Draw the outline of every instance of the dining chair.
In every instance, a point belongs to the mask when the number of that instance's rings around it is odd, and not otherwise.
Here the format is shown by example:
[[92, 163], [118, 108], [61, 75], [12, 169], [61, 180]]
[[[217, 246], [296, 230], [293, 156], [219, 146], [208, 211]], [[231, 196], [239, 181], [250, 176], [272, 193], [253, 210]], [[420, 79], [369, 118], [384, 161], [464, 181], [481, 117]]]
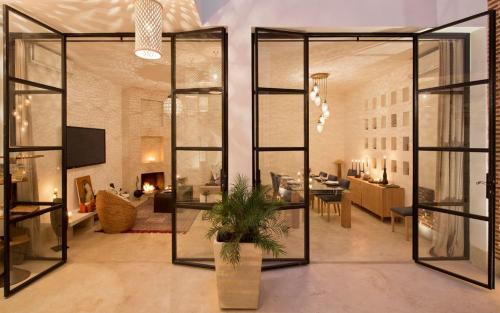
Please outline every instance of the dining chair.
[[328, 176], [328, 180], [331, 181], [337, 181], [338, 177], [335, 175], [329, 174]]
[[327, 220], [329, 223], [330, 219], [331, 208], [333, 208], [333, 213], [336, 215], [340, 215], [340, 207], [342, 199], [342, 194], [343, 190], [341, 189], [334, 189], [331, 193], [318, 195], [318, 196], [320, 200], [320, 208], [321, 216], [323, 216], [323, 213], [325, 206], [327, 210]]
[[339, 182], [339, 186], [346, 190], [348, 190], [350, 186], [350, 181], [347, 179], [340, 179]]

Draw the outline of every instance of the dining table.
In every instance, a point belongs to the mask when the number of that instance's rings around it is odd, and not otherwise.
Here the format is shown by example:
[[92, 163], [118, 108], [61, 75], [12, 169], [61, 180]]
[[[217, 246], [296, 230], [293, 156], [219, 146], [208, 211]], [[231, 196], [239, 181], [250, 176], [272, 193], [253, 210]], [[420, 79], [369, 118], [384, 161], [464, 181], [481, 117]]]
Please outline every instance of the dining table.
[[[319, 203], [320, 199], [316, 195], [322, 195], [333, 194], [336, 192], [342, 192], [340, 214], [341, 226], [345, 228], [351, 228], [351, 199], [349, 190], [345, 189], [340, 186], [338, 181], [326, 181], [312, 174], [306, 181], [309, 185], [309, 198], [311, 209], [319, 208]], [[288, 189], [292, 191], [292, 202], [299, 202], [303, 196], [305, 188], [304, 187], [304, 178], [296, 178], [286, 175], [281, 175], [280, 177], [283, 185]], [[316, 199], [318, 204], [316, 206]]]

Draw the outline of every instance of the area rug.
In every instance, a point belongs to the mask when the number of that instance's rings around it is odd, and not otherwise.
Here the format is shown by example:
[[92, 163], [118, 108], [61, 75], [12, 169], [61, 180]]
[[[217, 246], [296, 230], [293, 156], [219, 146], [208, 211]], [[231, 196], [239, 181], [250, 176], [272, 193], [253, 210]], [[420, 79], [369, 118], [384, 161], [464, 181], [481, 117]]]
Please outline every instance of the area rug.
[[[154, 199], [149, 199], [137, 207], [137, 218], [134, 227], [128, 233], [172, 233], [172, 223], [171, 219], [172, 215], [169, 213], [154, 213]], [[199, 210], [185, 209], [177, 209], [177, 233], [184, 233], [188, 232], [200, 212]]]

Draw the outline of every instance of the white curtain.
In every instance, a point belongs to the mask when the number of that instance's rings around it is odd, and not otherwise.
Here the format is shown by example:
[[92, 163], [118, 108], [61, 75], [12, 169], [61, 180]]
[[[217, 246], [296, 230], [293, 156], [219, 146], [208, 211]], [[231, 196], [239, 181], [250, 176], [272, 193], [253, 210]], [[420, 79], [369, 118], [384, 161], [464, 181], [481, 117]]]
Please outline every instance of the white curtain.
[[[15, 127], [15, 145], [22, 146], [30, 146], [34, 145], [32, 127], [27, 127], [23, 124], [32, 125], [31, 104], [27, 105], [28, 95], [24, 94], [17, 94], [14, 98], [14, 108], [19, 117], [13, 120], [12, 127]], [[25, 182], [16, 184], [17, 192], [17, 197], [19, 201], [31, 201], [35, 202], [39, 201], [38, 192], [38, 183], [35, 159], [31, 158], [18, 158], [15, 167], [24, 169]], [[41, 252], [40, 224], [40, 216], [23, 221], [17, 225], [23, 228], [29, 233], [30, 241], [28, 254], [33, 255], [37, 255]], [[15, 76], [19, 78], [28, 78], [28, 66], [27, 62], [29, 55], [28, 49], [29, 47], [24, 40], [15, 40]], [[27, 90], [26, 85], [16, 84], [15, 90]]]
[[[439, 147], [459, 147], [464, 145], [464, 96], [461, 89], [457, 89], [452, 92], [440, 94], [438, 98], [438, 138], [437, 143]], [[440, 202], [462, 202], [464, 187], [464, 162], [463, 153], [437, 152], [436, 181], [435, 201]], [[432, 247], [430, 251], [430, 255], [444, 257], [463, 256], [464, 248], [464, 219], [458, 216], [441, 213], [433, 213], [434, 217]], [[445, 85], [462, 82], [464, 73], [463, 60], [463, 42], [459, 40], [444, 40], [439, 43], [440, 62], [439, 67], [439, 85]], [[462, 210], [462, 207], [449, 206], [445, 209], [454, 210]]]

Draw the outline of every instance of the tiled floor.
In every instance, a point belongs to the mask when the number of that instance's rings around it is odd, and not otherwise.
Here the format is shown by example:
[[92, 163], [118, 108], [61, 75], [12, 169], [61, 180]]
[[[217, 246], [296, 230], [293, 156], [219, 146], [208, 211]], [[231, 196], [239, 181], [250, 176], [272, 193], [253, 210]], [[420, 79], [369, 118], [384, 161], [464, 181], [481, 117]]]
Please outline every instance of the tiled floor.
[[[365, 212], [354, 208], [352, 229], [341, 229], [337, 216], [329, 224], [315, 213], [311, 213], [311, 249], [312, 263], [308, 266], [263, 272], [263, 277], [260, 312], [454, 312], [500, 312], [500, 291], [491, 291], [480, 288], [414, 264], [411, 260], [411, 244], [404, 239], [403, 227], [399, 226], [396, 233], [391, 232], [389, 223], [384, 223]], [[171, 239], [169, 234], [126, 234], [108, 235], [101, 233], [88, 233], [75, 238], [70, 244], [68, 264], [9, 299], [0, 301], [0, 312], [16, 313], [63, 312], [123, 312], [154, 312], [219, 312], [213, 271], [170, 264]], [[196, 223], [203, 223], [200, 216]], [[185, 249], [190, 249], [186, 241]]]

